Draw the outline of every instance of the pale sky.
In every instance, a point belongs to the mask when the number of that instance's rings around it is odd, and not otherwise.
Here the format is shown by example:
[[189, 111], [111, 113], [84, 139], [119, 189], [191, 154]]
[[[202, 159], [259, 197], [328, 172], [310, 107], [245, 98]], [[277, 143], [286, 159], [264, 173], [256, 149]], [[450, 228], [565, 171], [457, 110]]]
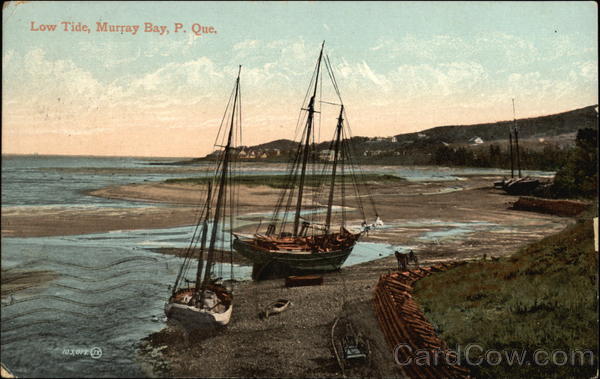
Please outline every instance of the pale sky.
[[[555, 113], [598, 103], [597, 3], [593, 2], [233, 2], [112, 2], [37, 2], [5, 5], [3, 13], [2, 153], [144, 156], [200, 156], [210, 152], [239, 64], [243, 65], [241, 77], [244, 144], [250, 145], [282, 138], [292, 139], [299, 111], [323, 39], [339, 84], [355, 136], [388, 136], [444, 125], [477, 123], [512, 119], [511, 98], [515, 98], [517, 118]], [[97, 21], [117, 25], [141, 25], [137, 33], [97, 32]], [[89, 25], [91, 32], [65, 32], [61, 20]], [[216, 28], [217, 33], [196, 37], [192, 32], [193, 23]], [[143, 32], [145, 22], [167, 26], [168, 34]], [[32, 31], [32, 27], [56, 24], [56, 31]], [[175, 34], [174, 23], [183, 23], [183, 28]]]

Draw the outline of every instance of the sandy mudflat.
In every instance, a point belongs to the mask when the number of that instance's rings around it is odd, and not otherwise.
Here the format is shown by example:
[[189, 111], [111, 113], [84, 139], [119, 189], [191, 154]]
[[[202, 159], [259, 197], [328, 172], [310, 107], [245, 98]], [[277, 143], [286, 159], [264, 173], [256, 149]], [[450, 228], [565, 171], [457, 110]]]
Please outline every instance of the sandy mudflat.
[[51, 209], [43, 208], [21, 209], [17, 206], [2, 210], [1, 224], [3, 237], [33, 237], [48, 236], [71, 235], [106, 232], [116, 230], [123, 230], [172, 227], [192, 224], [195, 220], [194, 208], [180, 207], [176, 208], [164, 207], [130, 208], [108, 208], [76, 209], [65, 207]]
[[[369, 339], [372, 351], [370, 366], [350, 370], [347, 375], [374, 377], [402, 377], [402, 372], [395, 366], [392, 353], [379, 329], [372, 306], [372, 291], [380, 275], [396, 268], [395, 257], [385, 257], [378, 260], [346, 268], [338, 272], [326, 274], [324, 285], [311, 287], [285, 288], [283, 279], [241, 283], [236, 290], [232, 320], [227, 329], [216, 333], [186, 335], [177, 329], [170, 327], [148, 338], [140, 356], [150, 375], [199, 376], [210, 377], [340, 377], [341, 373], [334, 357], [330, 339], [331, 327], [337, 317], [349, 317], [359, 331]], [[363, 240], [413, 246], [422, 264], [461, 259], [480, 259], [485, 254], [488, 258], [513, 254], [519, 247], [562, 229], [572, 219], [528, 212], [521, 212], [508, 209], [509, 204], [517, 199], [489, 187], [494, 178], [484, 177], [471, 177], [460, 183], [461, 189], [455, 191], [456, 182], [406, 183], [393, 186], [380, 186], [373, 189], [380, 215], [388, 225], [395, 224], [393, 230], [382, 229], [371, 233]], [[293, 305], [288, 311], [263, 321], [257, 316], [270, 302], [281, 298], [292, 300]], [[247, 189], [251, 196], [258, 196], [267, 203], [269, 198], [275, 199], [277, 191], [263, 187]], [[449, 227], [469, 230], [453, 238], [444, 238], [444, 231]], [[431, 238], [422, 238], [424, 233], [433, 233]], [[241, 231], [254, 231], [252, 225]], [[153, 349], [162, 349], [158, 355]], [[440, 238], [434, 237], [441, 231]]]
[[42, 289], [50, 282], [59, 276], [53, 271], [49, 271], [18, 269], [10, 269], [8, 270], [2, 270], [1, 277], [1, 296], [3, 299], [8, 296], [19, 291], [26, 290], [34, 291]]
[[[140, 355], [153, 375], [220, 377], [306, 377], [341, 377], [332, 351], [330, 337], [331, 327], [336, 317], [347, 316], [370, 341], [372, 350], [372, 365], [349, 373], [357, 376], [386, 377], [400, 376], [401, 372], [395, 367], [391, 351], [384, 341], [372, 309], [372, 291], [380, 275], [396, 268], [395, 257], [386, 257], [325, 275], [323, 286], [285, 288], [282, 280], [242, 283], [236, 288], [232, 321], [226, 330], [212, 335], [194, 335], [186, 337], [175, 329], [168, 328], [149, 337], [149, 349], [165, 346], [160, 356], [147, 350]], [[573, 219], [549, 215], [511, 210], [508, 205], [516, 199], [490, 187], [495, 177], [470, 176], [461, 181], [419, 183], [407, 182], [391, 185], [373, 185], [372, 192], [380, 216], [390, 228], [371, 232], [363, 241], [379, 242], [410, 246], [414, 249], [422, 263], [460, 259], [479, 259], [483, 256], [503, 256], [515, 252], [519, 247], [560, 230]], [[90, 195], [147, 202], [149, 207], [135, 208], [2, 208], [2, 236], [42, 236], [76, 234], [145, 228], [161, 228], [190, 225], [195, 222], [196, 205], [203, 200], [202, 185], [150, 183], [93, 190]], [[268, 212], [277, 199], [278, 191], [266, 186], [241, 188], [241, 214]], [[289, 298], [294, 304], [288, 311], [266, 320], [259, 319], [258, 315], [266, 305], [279, 298]], [[242, 231], [255, 231], [256, 225], [247, 225]], [[166, 361], [170, 370], [165, 371], [158, 365]], [[178, 250], [165, 252], [179, 255]]]
[[[508, 210], [508, 205], [517, 199], [490, 188], [490, 183], [498, 178], [471, 176], [462, 181], [444, 182], [425, 182], [419, 183], [407, 182], [391, 185], [372, 185], [371, 190], [379, 215], [388, 224], [412, 224], [407, 228], [389, 231], [383, 230], [368, 237], [374, 241], [383, 241], [395, 244], [412, 244], [416, 235], [428, 230], [435, 231], [435, 225], [430, 224], [430, 220], [460, 222], [488, 222], [515, 229], [510, 238], [520, 240], [521, 233], [529, 233], [534, 229], [540, 231], [564, 224], [564, 219], [554, 216]], [[143, 202], [148, 206], [127, 208], [95, 207], [91, 208], [63, 207], [3, 207], [1, 220], [2, 236], [28, 237], [35, 236], [70, 235], [135, 229], [164, 228], [195, 224], [198, 204], [202, 204], [205, 194], [204, 185], [149, 183], [99, 189], [88, 193], [92, 196]], [[271, 211], [280, 191], [266, 186], [243, 186], [240, 190], [240, 200], [239, 209], [241, 214], [263, 213]], [[240, 232], [255, 232], [256, 225], [246, 225]], [[369, 204], [365, 201], [366, 210], [372, 214]], [[349, 218], [358, 217], [357, 213], [350, 213]], [[350, 219], [349, 223], [361, 221]], [[422, 227], [417, 226], [422, 221]]]
[[[89, 195], [113, 199], [128, 200], [147, 203], [144, 207], [119, 208], [105, 207], [3, 207], [1, 219], [2, 237], [31, 237], [96, 233], [120, 230], [163, 228], [191, 225], [196, 222], [198, 204], [201, 204], [205, 196], [204, 187], [198, 185], [153, 183], [148, 184], [111, 187], [90, 191]], [[241, 194], [240, 213], [269, 211], [277, 193], [266, 185], [241, 189]]]

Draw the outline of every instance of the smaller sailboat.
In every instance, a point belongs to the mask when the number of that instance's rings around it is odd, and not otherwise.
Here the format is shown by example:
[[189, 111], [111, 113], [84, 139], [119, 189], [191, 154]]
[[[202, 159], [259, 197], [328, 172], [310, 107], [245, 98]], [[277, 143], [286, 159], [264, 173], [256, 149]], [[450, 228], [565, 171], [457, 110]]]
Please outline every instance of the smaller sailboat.
[[[208, 181], [206, 201], [201, 211], [189, 246], [173, 287], [172, 293], [165, 307], [167, 319], [182, 324], [187, 329], [198, 329], [225, 326], [229, 323], [233, 308], [233, 268], [232, 255], [230, 250], [230, 282], [223, 281], [224, 249], [230, 242], [228, 236], [236, 218], [234, 214], [236, 193], [234, 186], [233, 166], [235, 155], [236, 140], [241, 136], [241, 122], [240, 109], [241, 105], [240, 72], [239, 72], [220, 127], [215, 146], [223, 149], [218, 156], [213, 177]], [[196, 261], [195, 280], [190, 280], [185, 276]], [[220, 266], [217, 271], [217, 260]], [[221, 258], [217, 257], [220, 252]]]

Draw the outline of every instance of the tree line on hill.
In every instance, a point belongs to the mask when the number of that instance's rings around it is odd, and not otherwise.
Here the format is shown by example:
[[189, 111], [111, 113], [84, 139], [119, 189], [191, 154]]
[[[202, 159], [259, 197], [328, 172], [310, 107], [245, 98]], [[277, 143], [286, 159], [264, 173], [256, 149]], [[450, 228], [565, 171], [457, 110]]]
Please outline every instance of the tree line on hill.
[[[503, 149], [499, 144], [491, 143], [487, 149], [468, 147], [459, 147], [455, 148], [448, 146], [439, 146], [435, 151], [431, 158], [429, 164], [435, 165], [458, 166], [483, 167], [501, 168], [510, 169], [510, 153], [508, 147]], [[555, 145], [547, 145], [541, 150], [536, 150], [524, 148], [520, 148], [520, 165], [522, 169], [536, 170], [553, 171], [559, 168], [569, 155], [569, 150], [561, 148]], [[514, 167], [517, 170], [517, 164], [515, 160]]]

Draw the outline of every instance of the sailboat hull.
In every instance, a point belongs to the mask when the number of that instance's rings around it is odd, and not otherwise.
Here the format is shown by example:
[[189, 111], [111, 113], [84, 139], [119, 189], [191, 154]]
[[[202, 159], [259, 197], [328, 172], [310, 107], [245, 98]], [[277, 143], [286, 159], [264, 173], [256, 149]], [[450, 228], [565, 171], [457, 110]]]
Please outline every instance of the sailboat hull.
[[188, 329], [209, 329], [226, 326], [229, 322], [232, 314], [232, 305], [230, 305], [226, 311], [221, 313], [207, 311], [199, 309], [195, 307], [176, 303], [168, 303], [165, 307], [165, 313], [169, 321], [173, 321], [182, 325]]
[[318, 252], [314, 253], [305, 251], [275, 251], [263, 250], [257, 249], [252, 243], [252, 239], [245, 240], [241, 238], [236, 238], [233, 242], [233, 248], [240, 254], [254, 263], [253, 278], [258, 279], [270, 272], [280, 272], [282, 276], [286, 274], [297, 273], [309, 273], [328, 272], [337, 270], [341, 267], [353, 250], [354, 245], [337, 250], [326, 252]]
[[213, 285], [208, 287], [205, 293], [204, 307], [199, 307], [192, 305], [190, 301], [195, 294], [193, 289], [184, 289], [179, 291], [173, 295], [165, 306], [165, 313], [169, 321], [179, 324], [190, 330], [197, 329], [207, 329], [225, 326], [229, 323], [232, 312], [231, 296], [226, 292], [225, 288], [219, 285]]

